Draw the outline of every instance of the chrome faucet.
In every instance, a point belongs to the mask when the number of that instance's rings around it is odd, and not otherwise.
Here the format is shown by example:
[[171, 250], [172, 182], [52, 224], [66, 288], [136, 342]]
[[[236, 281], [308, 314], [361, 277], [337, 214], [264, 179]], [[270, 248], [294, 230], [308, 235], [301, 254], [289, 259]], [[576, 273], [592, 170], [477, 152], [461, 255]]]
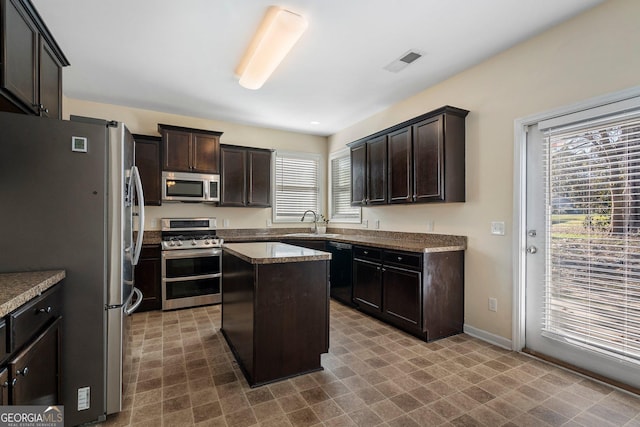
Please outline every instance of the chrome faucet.
[[316, 233], [318, 232], [317, 228], [317, 224], [318, 216], [313, 210], [306, 210], [303, 214], [302, 219], [301, 217], [301, 222], [303, 222], [305, 218], [307, 213], [311, 212], [314, 216], [314, 233]]

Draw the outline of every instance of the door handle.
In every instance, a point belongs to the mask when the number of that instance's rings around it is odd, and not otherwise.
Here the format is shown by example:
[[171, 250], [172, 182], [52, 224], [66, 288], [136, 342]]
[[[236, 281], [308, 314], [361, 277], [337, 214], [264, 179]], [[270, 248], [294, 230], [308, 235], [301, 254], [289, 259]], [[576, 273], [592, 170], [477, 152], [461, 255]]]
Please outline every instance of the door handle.
[[534, 254], [538, 252], [537, 247], [536, 247], [532, 245], [527, 248], [527, 253], [532, 254]]

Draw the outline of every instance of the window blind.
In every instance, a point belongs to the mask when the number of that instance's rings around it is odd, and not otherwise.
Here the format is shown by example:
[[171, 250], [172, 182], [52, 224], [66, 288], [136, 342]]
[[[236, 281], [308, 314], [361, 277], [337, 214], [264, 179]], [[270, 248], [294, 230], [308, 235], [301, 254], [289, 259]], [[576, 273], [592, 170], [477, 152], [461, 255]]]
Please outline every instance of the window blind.
[[331, 164], [331, 220], [347, 222], [360, 222], [361, 209], [359, 207], [351, 206], [351, 170], [350, 155], [348, 151], [346, 154], [332, 159]]
[[613, 115], [545, 131], [544, 163], [546, 198], [547, 244], [543, 323], [543, 335], [573, 343], [600, 352], [640, 363], [640, 108], [632, 114]]
[[320, 158], [316, 155], [306, 155], [302, 153], [275, 153], [275, 188], [274, 221], [289, 222], [299, 221], [305, 211], [311, 209], [319, 215], [321, 211], [320, 194]]

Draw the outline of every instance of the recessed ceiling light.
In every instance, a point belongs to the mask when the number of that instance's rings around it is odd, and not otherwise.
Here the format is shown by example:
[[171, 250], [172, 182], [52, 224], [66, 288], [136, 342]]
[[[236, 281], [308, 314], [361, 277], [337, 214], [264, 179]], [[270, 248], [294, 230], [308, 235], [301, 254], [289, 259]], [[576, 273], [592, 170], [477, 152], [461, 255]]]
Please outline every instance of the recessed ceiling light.
[[313, 125], [318, 125], [321, 123], [318, 121], [311, 121], [310, 124]]

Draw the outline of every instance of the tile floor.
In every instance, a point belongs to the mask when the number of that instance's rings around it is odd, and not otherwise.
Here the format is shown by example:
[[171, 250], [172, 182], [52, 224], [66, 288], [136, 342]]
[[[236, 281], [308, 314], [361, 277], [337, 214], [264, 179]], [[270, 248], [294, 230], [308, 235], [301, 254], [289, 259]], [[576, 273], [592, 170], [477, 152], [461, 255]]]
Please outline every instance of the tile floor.
[[220, 305], [169, 312], [136, 313], [133, 318], [134, 346], [137, 380], [126, 398], [124, 411], [107, 419], [107, 426], [301, 426], [321, 425], [326, 426], [502, 426], [640, 426], [640, 398], [608, 387], [520, 354], [504, 350], [464, 334], [430, 343], [425, 343], [332, 300], [331, 305], [331, 349], [321, 360], [325, 370], [253, 389], [249, 388], [220, 331]]

